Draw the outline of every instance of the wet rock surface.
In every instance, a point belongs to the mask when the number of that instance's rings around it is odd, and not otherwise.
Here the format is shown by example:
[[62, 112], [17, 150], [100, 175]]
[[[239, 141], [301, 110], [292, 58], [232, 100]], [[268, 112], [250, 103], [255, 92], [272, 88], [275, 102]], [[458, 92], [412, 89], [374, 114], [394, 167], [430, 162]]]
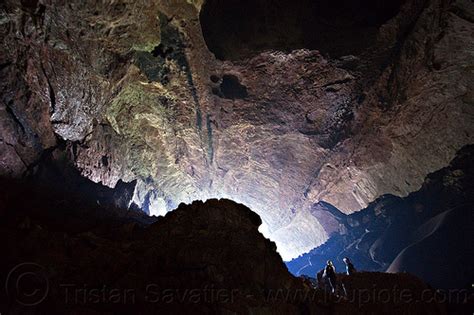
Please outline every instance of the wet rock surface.
[[[221, 23], [224, 16], [208, 17], [208, 8], [219, 1], [90, 1], [8, 1], [0, 3], [0, 70], [2, 79], [0, 83], [0, 174], [18, 179], [31, 171], [44, 151], [59, 147], [59, 142], [66, 141], [70, 159], [85, 177], [112, 188], [120, 182], [136, 182], [133, 203], [153, 214], [164, 214], [182, 202], [215, 197], [225, 197], [244, 203], [259, 213], [263, 222], [261, 229], [276, 242], [283, 257], [288, 260], [326, 241], [335, 223], [312, 214], [312, 208], [322, 200], [348, 214], [359, 210], [383, 194], [405, 195], [420, 188], [426, 175], [447, 165], [461, 147], [473, 140], [473, 39], [472, 6], [468, 0], [392, 1], [382, 8], [367, 1], [354, 15], [354, 3], [341, 0], [342, 20], [331, 19], [337, 12], [330, 2], [323, 1], [317, 17], [301, 21], [318, 21], [320, 31], [292, 36], [297, 42], [290, 47], [283, 47], [271, 37], [285, 29], [298, 30], [298, 12], [312, 13], [304, 5], [282, 4], [287, 18], [273, 22], [280, 15], [276, 5], [267, 22], [276, 29], [261, 28], [268, 40], [262, 48], [242, 42], [247, 51], [232, 51], [238, 58], [215, 58], [206, 27]], [[263, 1], [241, 3], [240, 9], [258, 3]], [[248, 16], [259, 16], [261, 10], [256, 8]]]

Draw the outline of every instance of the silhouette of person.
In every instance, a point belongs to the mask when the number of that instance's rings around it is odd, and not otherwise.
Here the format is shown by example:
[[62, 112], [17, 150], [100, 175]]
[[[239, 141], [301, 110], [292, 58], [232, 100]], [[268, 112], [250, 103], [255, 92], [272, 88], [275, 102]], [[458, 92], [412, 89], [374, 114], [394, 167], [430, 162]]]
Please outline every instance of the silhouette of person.
[[348, 257], [344, 257], [346, 258], [343, 258], [343, 262], [345, 263], [346, 267], [346, 271], [347, 275], [353, 275], [356, 271], [355, 267], [354, 266]]
[[335, 293], [336, 289], [336, 273], [335, 268], [331, 260], [328, 260], [326, 266], [324, 270], [324, 274], [325, 278], [329, 280], [329, 283], [331, 287], [333, 293]]

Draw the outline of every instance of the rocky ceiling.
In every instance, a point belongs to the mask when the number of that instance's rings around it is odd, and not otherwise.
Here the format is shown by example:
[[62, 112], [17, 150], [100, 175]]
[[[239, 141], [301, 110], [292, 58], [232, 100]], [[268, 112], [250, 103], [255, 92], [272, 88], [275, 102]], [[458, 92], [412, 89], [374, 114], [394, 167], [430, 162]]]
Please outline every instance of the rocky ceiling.
[[419, 188], [427, 174], [445, 166], [463, 145], [473, 142], [474, 124], [474, 4], [468, 0], [397, 0], [381, 3], [373, 0], [302, 1], [297, 5], [289, 1], [174, 0], [164, 1], [142, 0], [68, 1], [8, 0], [0, 4], [0, 31], [1, 37], [0, 170], [2, 176], [20, 177], [32, 171], [43, 153], [52, 151], [65, 141], [69, 158], [85, 177], [111, 187], [119, 181], [137, 181], [133, 202], [152, 214], [163, 214], [183, 202], [212, 197], [225, 197], [247, 204], [263, 218], [263, 233], [276, 242], [283, 259], [290, 259], [324, 242], [335, 227], [325, 225], [312, 209], [320, 200], [329, 203], [346, 213], [357, 211], [382, 194], [405, 195]]
[[295, 49], [308, 49], [320, 51], [323, 55], [328, 54], [332, 57], [338, 57], [361, 53], [375, 42], [378, 28], [399, 12], [403, 1], [399, 0], [382, 1], [374, 0], [302, 0], [298, 1], [276, 0], [272, 1], [264, 0], [207, 0], [202, 7], [200, 13], [200, 19], [205, 41], [211, 52], [220, 60], [239, 60], [252, 57], [258, 52], [269, 50], [276, 50], [290, 52]]

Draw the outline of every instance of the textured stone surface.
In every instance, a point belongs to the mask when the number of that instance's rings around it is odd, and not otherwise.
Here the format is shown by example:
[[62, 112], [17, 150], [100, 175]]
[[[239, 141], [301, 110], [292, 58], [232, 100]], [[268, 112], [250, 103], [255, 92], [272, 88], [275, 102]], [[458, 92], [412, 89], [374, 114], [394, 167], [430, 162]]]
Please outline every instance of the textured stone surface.
[[445, 166], [461, 146], [473, 140], [473, 42], [472, 4], [467, 0], [406, 1], [397, 14], [371, 30], [373, 37], [360, 40], [354, 56], [340, 56], [333, 46], [322, 55], [315, 47], [284, 52], [252, 50], [233, 61], [218, 61], [208, 49], [201, 28], [199, 9], [206, 9], [202, 1], [123, 1], [102, 2], [62, 1], [6, 1], [0, 5], [0, 30], [2, 45], [0, 56], [1, 84], [0, 169], [1, 175], [18, 177], [30, 170], [44, 151], [57, 145], [57, 138], [67, 140], [70, 158], [85, 177], [111, 187], [119, 181], [137, 180], [133, 202], [153, 214], [164, 214], [182, 202], [213, 197], [227, 197], [249, 205], [262, 216], [262, 230], [276, 242], [284, 259], [290, 259], [324, 242], [335, 226], [321, 226], [321, 216], [314, 212], [314, 205], [323, 200], [348, 213], [357, 211], [382, 194], [405, 195], [419, 188], [426, 174]]
[[372, 270], [394, 272], [407, 272], [415, 274], [434, 287], [447, 289], [471, 287], [474, 272], [470, 264], [460, 263], [474, 260], [474, 252], [471, 241], [474, 237], [474, 228], [472, 230], [474, 197], [474, 146], [470, 145], [460, 150], [456, 157], [449, 166], [427, 176], [421, 189], [403, 198], [390, 195], [382, 196], [361, 211], [347, 216], [325, 205], [319, 205], [318, 213], [325, 213], [317, 218], [327, 226], [335, 225], [332, 236], [321, 246], [286, 264], [293, 274], [313, 276], [323, 268], [328, 258], [333, 259], [337, 270], [344, 269], [343, 257], [349, 257], [359, 270]]

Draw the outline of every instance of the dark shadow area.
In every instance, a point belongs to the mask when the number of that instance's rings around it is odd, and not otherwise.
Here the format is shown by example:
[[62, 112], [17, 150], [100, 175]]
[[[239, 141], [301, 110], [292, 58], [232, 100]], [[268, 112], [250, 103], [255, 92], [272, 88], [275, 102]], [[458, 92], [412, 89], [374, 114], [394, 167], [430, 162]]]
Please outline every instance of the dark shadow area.
[[302, 48], [315, 49], [335, 57], [352, 54], [358, 54], [373, 44], [379, 26], [383, 24], [398, 13], [405, 0], [391, 0], [387, 1], [373, 0], [305, 0], [294, 2], [279, 0], [207, 0], [202, 8], [200, 15], [201, 24], [205, 40], [209, 49], [221, 60], [236, 60], [252, 56], [263, 50], [274, 50], [289, 51]]
[[[144, 225], [131, 218], [103, 215], [111, 209], [84, 200], [74, 193], [60, 194], [57, 190], [19, 181], [0, 180], [0, 188], [9, 190], [8, 194], [0, 194], [0, 251], [3, 255], [0, 261], [0, 280], [5, 286], [0, 292], [0, 309], [7, 314], [246, 314], [254, 313], [261, 314], [445, 314], [445, 302], [430, 302], [414, 303], [399, 300], [393, 290], [406, 290], [417, 299], [427, 290], [431, 295], [436, 293], [415, 276], [404, 274], [361, 273], [349, 278], [339, 275], [341, 282], [349, 289], [346, 301], [327, 291], [313, 288], [306, 280], [291, 276], [277, 252], [275, 244], [264, 237], [258, 230], [262, 222], [259, 216], [246, 207], [229, 200], [196, 201], [189, 205], [182, 204], [164, 217], [159, 217], [154, 224]], [[368, 297], [358, 304], [359, 296], [369, 291], [378, 293], [374, 298]], [[390, 293], [390, 302], [382, 301], [378, 292]]]
[[[92, 181], [82, 176], [80, 172], [71, 164], [68, 153], [74, 154], [74, 143], [68, 146], [63, 141], [56, 147], [45, 151], [41, 157], [28, 171], [22, 179], [12, 179], [0, 176], [0, 216], [26, 216], [30, 218], [34, 217], [51, 219], [59, 224], [57, 228], [61, 228], [65, 222], [88, 222], [93, 225], [101, 221], [132, 221], [146, 225], [152, 223], [157, 219], [149, 216], [140, 209], [129, 209], [129, 203], [133, 196], [136, 180], [128, 183], [119, 180], [115, 187], [111, 188]], [[108, 164], [108, 156], [103, 156], [101, 160]], [[89, 217], [88, 221], [83, 219]]]
[[233, 75], [224, 75], [220, 84], [219, 88], [214, 88], [212, 92], [220, 97], [228, 99], [242, 99], [248, 96], [247, 90], [246, 86], [242, 85], [237, 77]]
[[[135, 54], [134, 62], [146, 76], [151, 81], [160, 82], [164, 85], [168, 84], [170, 79], [169, 76], [172, 71], [167, 61], [172, 60], [189, 75], [189, 67], [184, 50], [184, 43], [181, 35], [175, 27], [169, 23], [169, 18], [162, 14], [159, 14], [160, 21], [161, 43], [155, 47], [151, 52], [145, 51], [136, 51]], [[193, 82], [187, 82], [191, 84]]]
[[[119, 183], [114, 190], [86, 180], [68, 163], [67, 152], [74, 148], [62, 146], [45, 152], [42, 158], [30, 171], [30, 176], [22, 180], [0, 179], [0, 234], [2, 239], [0, 252], [5, 254], [0, 262], [0, 280], [7, 288], [0, 293], [0, 308], [10, 314], [22, 314], [26, 302], [34, 314], [190, 314], [218, 314], [258, 312], [289, 314], [351, 314], [361, 307], [360, 313], [394, 314], [407, 313], [445, 314], [446, 307], [453, 307], [454, 313], [469, 308], [471, 304], [448, 305], [444, 302], [424, 301], [417, 303], [397, 299], [394, 289], [405, 290], [418, 300], [423, 293], [438, 294], [415, 276], [406, 274], [360, 273], [350, 277], [338, 274], [339, 294], [345, 294], [346, 300], [319, 288], [315, 289], [304, 279], [291, 276], [276, 250], [276, 245], [261, 234], [258, 229], [262, 222], [259, 216], [243, 205], [227, 200], [196, 201], [189, 205], [180, 204], [177, 209], [163, 217], [151, 218], [141, 212], [126, 208], [135, 184]], [[346, 218], [328, 204], [324, 203], [320, 206], [339, 220], [346, 220], [345, 224], [354, 227], [354, 235], [383, 229], [380, 222], [390, 217], [383, 209], [375, 211], [376, 219], [366, 222], [367, 211]], [[368, 291], [389, 293], [390, 303], [376, 297], [365, 299], [363, 305], [354, 303]], [[436, 189], [425, 189], [430, 196], [441, 194], [449, 174], [442, 173], [445, 182], [438, 183], [435, 176], [431, 177]], [[470, 156], [469, 149], [451, 167], [469, 174], [472, 169], [463, 164]], [[457, 181], [451, 178], [447, 189], [455, 189], [469, 178], [460, 177]], [[400, 214], [404, 222], [410, 208], [407, 202], [401, 205], [407, 210]], [[336, 257], [334, 251], [326, 250], [325, 259]], [[210, 293], [221, 295], [209, 300]], [[96, 300], [97, 291], [104, 297]], [[424, 211], [416, 211], [422, 217]], [[291, 293], [292, 299], [284, 298]], [[453, 193], [451, 198], [460, 198]], [[358, 266], [361, 261], [354, 259]]]

